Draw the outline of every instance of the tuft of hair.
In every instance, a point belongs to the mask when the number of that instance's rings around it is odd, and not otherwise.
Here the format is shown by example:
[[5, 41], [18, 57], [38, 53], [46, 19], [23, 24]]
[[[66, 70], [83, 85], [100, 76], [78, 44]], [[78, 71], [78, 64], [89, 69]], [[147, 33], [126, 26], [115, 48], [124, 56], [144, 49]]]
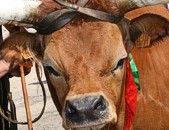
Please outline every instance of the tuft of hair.
[[19, 62], [26, 61], [24, 60], [31, 59], [29, 60], [36, 62], [34, 63], [40, 64], [44, 54], [45, 46], [43, 45], [42, 36], [36, 33], [22, 32], [18, 32], [11, 34], [9, 37], [4, 40], [0, 46], [0, 52], [3, 58], [7, 61], [12, 61], [17, 60]]

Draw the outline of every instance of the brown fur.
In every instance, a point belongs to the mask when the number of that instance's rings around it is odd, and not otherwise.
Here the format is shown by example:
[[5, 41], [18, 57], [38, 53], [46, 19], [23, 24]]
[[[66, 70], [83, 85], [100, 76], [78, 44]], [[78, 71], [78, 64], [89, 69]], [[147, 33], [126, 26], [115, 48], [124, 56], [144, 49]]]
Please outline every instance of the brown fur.
[[125, 14], [125, 17], [129, 19], [129, 20], [133, 20], [133, 19], [138, 17], [144, 14], [150, 13], [153, 14], [159, 15], [167, 19], [169, 19], [169, 15], [168, 17], [169, 13], [168, 11], [165, 7], [164, 9], [164, 5], [154, 5], [156, 6], [152, 6], [140, 8], [129, 12]]
[[[63, 89], [59, 89], [61, 86], [58, 84], [62, 78], [56, 79], [51, 73], [49, 76], [52, 83], [56, 90], [56, 93], [60, 100], [61, 105], [64, 109], [64, 103], [65, 99], [73, 99], [78, 97], [86, 96], [84, 95], [104, 94], [106, 99], [113, 104], [119, 105], [118, 101], [120, 97], [118, 96], [121, 89], [120, 85], [122, 81], [123, 75], [120, 74], [124, 71], [117, 71], [113, 78], [110, 71], [115, 65], [120, 58], [126, 53], [122, 44], [122, 39], [120, 35], [117, 35], [120, 33], [118, 27], [108, 23], [98, 22], [86, 22], [88, 23], [83, 23], [78, 26], [71, 26], [76, 25], [75, 23], [70, 26], [68, 26], [52, 35], [51, 43], [47, 46], [46, 50], [44, 62], [48, 64], [63, 74], [68, 85], [62, 83], [62, 88]], [[108, 33], [114, 31], [119, 33]], [[85, 32], [91, 32], [89, 33], [83, 33]], [[87, 37], [93, 37], [91, 39]], [[114, 86], [112, 83], [114, 80]], [[113, 112], [115, 109], [113, 106]], [[119, 87], [115, 89], [118, 85]], [[114, 87], [108, 87], [113, 86]]]
[[169, 120], [169, 111], [168, 113], [169, 108], [168, 99], [169, 99], [168, 95], [169, 95], [168, 83], [169, 71], [169, 59], [168, 57], [169, 53], [168, 48], [169, 50], [169, 46], [168, 42], [169, 38], [166, 38], [161, 41], [155, 42], [157, 43], [150, 48], [140, 49], [136, 48], [132, 51], [136, 65], [137, 65], [140, 77], [141, 91], [139, 94], [139, 96], [137, 108], [137, 113], [134, 121], [133, 128], [134, 129], [144, 129], [142, 128], [149, 129], [156, 129], [156, 130], [169, 128], [169, 124], [168, 124], [167, 120]]
[[[80, 97], [84, 97], [87, 95], [103, 95], [106, 100], [110, 110], [109, 115], [113, 117], [115, 112], [118, 115], [117, 122], [115, 122], [116, 118], [109, 118], [109, 120], [104, 120], [104, 124], [114, 123], [110, 126], [105, 126], [105, 129], [115, 130], [120, 130], [124, 128], [125, 116], [124, 89], [125, 73], [125, 69], [117, 69], [113, 74], [110, 72], [115, 66], [121, 57], [126, 54], [124, 46], [129, 44], [123, 42], [122, 36], [118, 27], [118, 26], [110, 23], [102, 22], [88, 18], [83, 20], [78, 20], [81, 18], [77, 18], [60, 30], [51, 35], [51, 39], [49, 44], [45, 44], [46, 48], [43, 61], [45, 66], [51, 66], [55, 72], [56, 70], [60, 76], [54, 76], [54, 74], [46, 71], [52, 97], [57, 107], [62, 112], [63, 122], [66, 129], [72, 128], [65, 123], [64, 109], [65, 101], [66, 100], [76, 99]], [[139, 94], [137, 112], [131, 129], [137, 130], [150, 129], [150, 130], [159, 129], [168, 129], [169, 126], [167, 122], [169, 117], [168, 112], [169, 107], [168, 98], [168, 91], [167, 87], [168, 83], [168, 69], [169, 63], [167, 58], [169, 45], [167, 43], [166, 39], [157, 42], [151, 47], [138, 49], [134, 47], [132, 51], [134, 59], [138, 68], [140, 76], [141, 91]], [[87, 126], [84, 130], [97, 129], [101, 126]], [[145, 13], [144, 8], [142, 11], [138, 11], [138, 16]], [[165, 12], [165, 17], [169, 18], [167, 9]], [[162, 6], [158, 6], [158, 10], [162, 11], [163, 11]], [[129, 17], [133, 18], [134, 13]], [[147, 9], [145, 10], [151, 11], [151, 9]], [[81, 128], [75, 130], [83, 130]], [[38, 53], [43, 54], [42, 51]], [[21, 47], [23, 44], [20, 44]], [[10, 46], [7, 46], [8, 49]], [[157, 10], [154, 6], [155, 10]]]
[[[10, 74], [16, 76], [20, 76], [20, 73], [18, 64], [23, 63], [29, 64], [31, 63], [31, 59], [38, 62], [38, 60], [36, 59], [42, 60], [44, 48], [42, 47], [42, 43], [40, 37], [34, 34], [30, 34], [26, 32], [17, 32], [15, 33], [10, 35], [10, 37], [4, 40], [0, 47], [0, 54], [5, 61], [10, 63]], [[28, 74], [30, 71], [31, 66], [26, 66], [28, 67], [25, 67], [26, 72], [24, 73]], [[21, 53], [28, 55], [30, 55], [31, 58], [27, 59], [25, 59]], [[38, 49], [38, 50], [35, 49], [39, 48]], [[35, 50], [37, 51], [34, 51]]]
[[131, 21], [129, 29], [130, 31], [131, 40], [132, 39], [134, 43], [138, 37], [142, 34], [145, 34], [151, 37], [150, 43], [151, 42], [152, 44], [152, 42], [165, 36], [168, 35], [169, 25], [169, 21], [164, 18], [158, 15], [150, 14], [146, 14], [144, 15], [143, 15]]
[[[9, 36], [11, 37], [4, 40], [0, 47], [1, 54], [5, 59], [7, 61], [18, 60], [20, 60], [15, 62], [20, 62], [24, 60], [24, 58], [19, 54], [24, 53], [29, 54], [28, 48], [29, 48], [31, 53], [32, 51], [34, 56], [35, 54], [38, 59], [39, 59], [43, 57], [44, 47], [42, 46], [42, 42], [40, 38], [37, 35], [25, 32], [18, 32], [13, 34], [12, 34]], [[40, 48], [37, 50], [35, 49]], [[37, 51], [34, 51], [35, 50]]]
[[[106, 61], [105, 57], [110, 56], [109, 59], [113, 58], [113, 55], [110, 55], [111, 51], [115, 53], [113, 49], [115, 43], [109, 46], [110, 43], [103, 38], [97, 40], [96, 44], [97, 48], [91, 48], [92, 46], [90, 44], [93, 39], [102, 37], [103, 33], [105, 37], [107, 33], [102, 30], [102, 23], [98, 22], [91, 23], [93, 22], [86, 22], [88, 23], [77, 24], [73, 24], [54, 34], [52, 41], [47, 48], [46, 52], [48, 56], [46, 58], [53, 66], [59, 69], [65, 76], [68, 82], [68, 86], [63, 89], [62, 93], [56, 91], [57, 96], [64, 98], [60, 100], [62, 104], [66, 97], [67, 91], [65, 90], [70, 88], [69, 94], [69, 98], [85, 93], [89, 93], [94, 92], [98, 94], [99, 90], [104, 92], [107, 90], [100, 90], [99, 85], [94, 85], [100, 82], [105, 83], [98, 77], [93, 75], [95, 70], [100, 70], [99, 68], [103, 68], [107, 66], [108, 68], [103, 69], [100, 74], [105, 73], [111, 65], [111, 61], [114, 60]], [[167, 107], [167, 92], [166, 92], [165, 96], [160, 98], [160, 102], [155, 100], [159, 97], [158, 95], [162, 96], [162, 90], [168, 90], [160, 88], [160, 90], [156, 89], [158, 85], [154, 82], [154, 74], [156, 69], [151, 68], [148, 76], [145, 77], [145, 73], [147, 73], [147, 67], [152, 65], [150, 61], [147, 63], [146, 60], [141, 60], [141, 61], [145, 61], [144, 70], [140, 66], [144, 64], [140, 62], [140, 55], [144, 52], [133, 50], [133, 55], [139, 70], [140, 76], [140, 80], [142, 88], [141, 92], [139, 95], [138, 105], [137, 109], [137, 113], [133, 124], [132, 129], [162, 129], [169, 128], [167, 124], [168, 117], [167, 108], [162, 110], [163, 103], [166, 104], [165, 107]], [[149, 56], [151, 60], [151, 56], [155, 67], [154, 59], [158, 63], [156, 67], [160, 70], [157, 72], [163, 72], [160, 74], [159, 73], [156, 75], [161, 75], [160, 77], [168, 77], [165, 76], [163, 71], [165, 71], [160, 65], [159, 60], [162, 56], [167, 58], [166, 54], [168, 45], [167, 44], [163, 44], [164, 47], [159, 48], [155, 44], [151, 50], [154, 49], [154, 53]], [[119, 129], [121, 130], [124, 126], [124, 119], [123, 115], [124, 113], [124, 109], [119, 113], [123, 113], [119, 121], [117, 126], [110, 127], [110, 130], [115, 129]], [[106, 46], [108, 50], [109, 47], [110, 51], [106, 50], [107, 54], [102, 58], [102, 53], [100, 49], [104, 50], [104, 44], [107, 43]], [[88, 58], [88, 55], [85, 54], [91, 54], [90, 49], [95, 57], [90, 56], [94, 60], [86, 61]], [[159, 84], [165, 87], [167, 84], [167, 78], [164, 82], [162, 78]], [[165, 62], [164, 67], [167, 71], [168, 62], [165, 60], [162, 61]], [[156, 117], [154, 114], [159, 108], [160, 106], [161, 108], [160, 110], [161, 114], [156, 114]], [[90, 26], [95, 27], [99, 26], [99, 29], [89, 30]], [[92, 35], [94, 31], [98, 31], [99, 30], [102, 32], [98, 32], [97, 35]], [[108, 95], [108, 98], [113, 100], [112, 93]], [[91, 67], [86, 67], [85, 63], [91, 64]], [[94, 84], [90, 84], [91, 80], [89, 79], [94, 79]], [[153, 56], [157, 49], [158, 48], [158, 53]], [[162, 53], [159, 59], [157, 54]], [[104, 23], [104, 26], [110, 26], [106, 23]], [[85, 44], [79, 44], [82, 40]], [[95, 69], [91, 71], [93, 64]], [[149, 50], [147, 53], [145, 51], [144, 56], [148, 54]], [[89, 88], [85, 89], [85, 86], [90, 86]], [[98, 61], [99, 61], [99, 66], [96, 66]], [[157, 82], [160, 79], [157, 77], [156, 78]], [[159, 51], [165, 49], [165, 52]], [[108, 87], [110, 93], [111, 91], [110, 87]], [[163, 8], [159, 6], [162, 9], [157, 9], [161, 11]], [[166, 14], [168, 11], [164, 9]], [[148, 83], [149, 87], [145, 87]], [[147, 94], [147, 96], [143, 96], [143, 94]], [[87, 31], [89, 33], [83, 33]], [[51, 53], [55, 51], [55, 54]], [[152, 77], [151, 81], [149, 77]], [[154, 85], [150, 85], [150, 81], [152, 84]], [[161, 121], [158, 120], [159, 117]], [[81, 30], [83, 31], [81, 34]], [[138, 51], [141, 53], [137, 53]], [[108, 63], [107, 65], [104, 63]], [[75, 86], [72, 88], [71, 86]], [[153, 102], [152, 104], [149, 102]], [[142, 13], [138, 14], [141, 15]], [[83, 28], [82, 30], [81, 25]], [[82, 57], [79, 56], [82, 55]], [[153, 97], [156, 96], [156, 98]]]

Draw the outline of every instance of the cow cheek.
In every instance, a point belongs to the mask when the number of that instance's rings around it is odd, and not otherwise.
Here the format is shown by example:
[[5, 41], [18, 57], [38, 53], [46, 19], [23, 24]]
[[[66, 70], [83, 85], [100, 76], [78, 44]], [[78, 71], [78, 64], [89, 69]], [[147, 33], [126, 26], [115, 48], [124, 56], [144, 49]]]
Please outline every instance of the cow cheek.
[[52, 86], [53, 84], [54, 90], [55, 88], [55, 93], [58, 97], [59, 101], [62, 106], [63, 107], [65, 99], [66, 96], [69, 90], [68, 86], [64, 78], [62, 77], [57, 77], [51, 74], [50, 73], [49, 78], [50, 79]]
[[112, 97], [108, 99], [112, 100], [111, 101], [116, 107], [117, 108], [121, 98], [121, 95], [123, 91], [122, 88], [123, 90], [123, 80], [124, 70], [116, 70], [118, 71], [114, 74], [109, 74], [111, 75], [107, 76], [105, 83], [106, 94], [108, 97]]

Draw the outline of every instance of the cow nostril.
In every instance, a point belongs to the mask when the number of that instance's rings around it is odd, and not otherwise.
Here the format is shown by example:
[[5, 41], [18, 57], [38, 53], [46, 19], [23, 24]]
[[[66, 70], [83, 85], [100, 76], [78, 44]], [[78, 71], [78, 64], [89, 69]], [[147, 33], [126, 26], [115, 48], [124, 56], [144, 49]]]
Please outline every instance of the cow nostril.
[[102, 120], [104, 120], [104, 118], [108, 116], [109, 112], [108, 114], [109, 111], [107, 107], [108, 107], [106, 100], [103, 96], [99, 95], [92, 95], [90, 96], [85, 96], [72, 99], [68, 100], [66, 100], [64, 110], [63, 116], [65, 117], [67, 123], [75, 124], [76, 125], [78, 124], [83, 126], [88, 124], [98, 122], [98, 121], [102, 123]]
[[66, 114], [72, 116], [75, 114], [76, 114], [76, 109], [71, 105], [69, 101], [66, 101], [66, 105], [65, 110]]
[[100, 96], [98, 100], [97, 101], [94, 106], [94, 110], [105, 110], [106, 108], [106, 103], [104, 98], [102, 97], [104, 96]]

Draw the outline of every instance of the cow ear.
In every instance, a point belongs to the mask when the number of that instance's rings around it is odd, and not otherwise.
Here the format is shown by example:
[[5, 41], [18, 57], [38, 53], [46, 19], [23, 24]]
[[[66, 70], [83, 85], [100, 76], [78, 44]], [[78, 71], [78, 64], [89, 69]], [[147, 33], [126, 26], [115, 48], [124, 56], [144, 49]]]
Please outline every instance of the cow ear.
[[6, 61], [10, 63], [14, 63], [18, 64], [24, 62], [29, 59], [36, 61], [34, 62], [39, 61], [43, 58], [43, 54], [44, 50], [43, 45], [41, 38], [38, 34], [36, 34], [25, 32], [17, 32], [10, 35], [10, 36], [1, 43], [0, 50], [0, 54], [2, 58]]
[[152, 42], [168, 35], [169, 33], [169, 21], [166, 19], [158, 15], [152, 14], [146, 14], [132, 20], [129, 26], [129, 31], [132, 42], [136, 44], [137, 47], [147, 47], [154, 43]]

